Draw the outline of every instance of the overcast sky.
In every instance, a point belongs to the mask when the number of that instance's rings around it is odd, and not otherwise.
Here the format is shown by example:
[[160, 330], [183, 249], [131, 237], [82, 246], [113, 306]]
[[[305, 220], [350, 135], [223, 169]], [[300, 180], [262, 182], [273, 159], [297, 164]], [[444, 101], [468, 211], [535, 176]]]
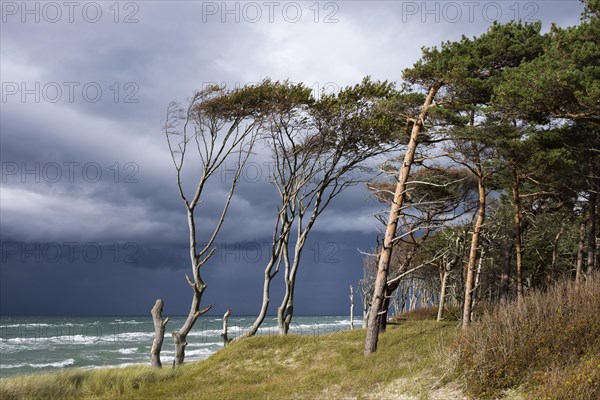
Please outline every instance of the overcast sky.
[[[424, 1], [242, 2], [156, 1], [38, 2], [2, 1], [1, 45], [1, 146], [2, 178], [0, 196], [2, 254], [0, 276], [0, 315], [94, 315], [147, 314], [156, 297], [164, 298], [166, 314], [186, 314], [192, 295], [183, 275], [189, 271], [185, 211], [177, 193], [174, 171], [160, 124], [169, 101], [185, 101], [195, 90], [210, 82], [233, 85], [259, 81], [266, 77], [302, 82], [319, 92], [357, 83], [365, 76], [400, 82], [402, 70], [420, 58], [420, 48], [483, 33], [494, 20], [505, 21], [517, 18], [542, 22], [546, 31], [552, 21], [562, 26], [577, 25], [582, 8], [578, 0], [546, 1]], [[229, 308], [237, 315], [258, 313], [263, 275], [277, 194], [266, 181], [269, 159], [257, 154], [247, 168], [218, 241], [217, 252], [202, 272], [208, 285], [203, 304], [215, 303], [214, 314]], [[346, 314], [348, 284], [356, 285], [362, 273], [362, 257], [357, 249], [372, 250], [379, 227], [371, 214], [380, 209], [362, 186], [344, 193], [322, 216], [311, 237], [299, 273], [296, 314]], [[224, 182], [229, 174], [226, 166], [204, 202], [199, 224], [213, 221], [223, 199]], [[280, 281], [275, 281], [272, 312], [281, 298]]]

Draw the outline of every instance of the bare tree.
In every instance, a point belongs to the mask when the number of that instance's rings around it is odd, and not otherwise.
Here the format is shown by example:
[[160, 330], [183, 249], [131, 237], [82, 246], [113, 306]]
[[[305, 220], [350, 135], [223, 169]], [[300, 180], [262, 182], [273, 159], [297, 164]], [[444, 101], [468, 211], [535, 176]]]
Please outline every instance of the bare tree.
[[164, 335], [167, 323], [168, 323], [169, 319], [168, 317], [163, 319], [162, 315], [163, 305], [163, 299], [157, 299], [154, 306], [151, 310], [155, 331], [154, 339], [152, 344], [151, 351], [151, 366], [161, 368], [162, 366], [160, 355], [161, 350], [164, 339]]
[[378, 259], [378, 251], [380, 251], [379, 240], [376, 249], [376, 253], [369, 253], [361, 252], [364, 254], [363, 269], [363, 277], [359, 280], [359, 285], [362, 302], [363, 320], [363, 328], [366, 328], [368, 323], [368, 315], [370, 311], [371, 301], [376, 278]]
[[228, 319], [231, 313], [231, 312], [230, 308], [224, 313], [223, 320], [223, 326], [221, 336], [226, 347], [230, 340], [228, 337]]
[[[207, 285], [201, 277], [201, 269], [215, 252], [214, 243], [223, 224], [242, 170], [249, 156], [255, 141], [255, 132], [259, 125], [259, 120], [256, 105], [247, 102], [245, 96], [237, 91], [228, 91], [222, 87], [212, 86], [194, 93], [185, 109], [176, 103], [170, 103], [163, 128], [176, 172], [178, 191], [186, 210], [189, 234], [189, 249], [192, 274], [191, 279], [186, 273], [186, 279], [192, 290], [192, 300], [190, 310], [185, 321], [179, 330], [172, 332], [176, 350], [173, 366], [184, 363], [186, 340], [198, 317], [210, 310], [212, 305], [201, 308], [201, 300]], [[223, 207], [214, 224], [206, 229], [208, 240], [200, 244], [196, 221], [201, 198], [225, 161], [230, 158], [236, 159], [236, 166]], [[197, 182], [192, 195], [186, 194], [183, 170], [185, 160], [190, 160], [185, 164], [198, 173]], [[197, 153], [197, 160], [191, 159], [190, 150]]]
[[353, 330], [354, 328], [354, 295], [353, 286], [351, 285], [349, 286], [350, 290], [349, 298], [350, 302], [350, 329]]

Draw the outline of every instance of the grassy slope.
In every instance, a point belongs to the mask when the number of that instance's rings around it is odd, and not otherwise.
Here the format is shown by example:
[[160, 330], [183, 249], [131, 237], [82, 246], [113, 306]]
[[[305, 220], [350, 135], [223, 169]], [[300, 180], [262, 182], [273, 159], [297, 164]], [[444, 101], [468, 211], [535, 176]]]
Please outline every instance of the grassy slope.
[[0, 398], [4, 400], [15, 399], [55, 399], [72, 398], [95, 399], [129, 398], [136, 399], [343, 399], [391, 398], [398, 399], [457, 399], [462, 396], [452, 383], [447, 387], [444, 373], [447, 369], [441, 361], [446, 347], [452, 342], [457, 333], [455, 322], [439, 323], [432, 321], [409, 321], [399, 326], [393, 326], [381, 337], [378, 353], [368, 357], [362, 355], [365, 331], [357, 330], [316, 337], [256, 337], [229, 346], [206, 360], [187, 364], [176, 370], [169, 368], [159, 370], [143, 367], [86, 371], [76, 370], [59, 373], [10, 378], [0, 381]]
[[529, 294], [523, 305], [513, 304], [496, 309], [480, 318], [469, 330], [459, 334], [456, 321], [439, 323], [426, 319], [435, 317], [435, 308], [423, 309], [401, 316], [409, 319], [398, 326], [391, 326], [380, 338], [378, 353], [363, 357], [364, 330], [347, 331], [323, 336], [254, 337], [229, 346], [204, 361], [189, 363], [177, 369], [167, 368], [160, 370], [144, 366], [90, 371], [78, 370], [11, 378], [0, 381], [0, 399], [115, 399], [337, 399], [456, 400], [465, 398], [458, 388], [463, 388], [475, 399], [515, 399], [587, 400], [600, 398], [600, 274], [578, 287], [571, 282], [562, 282], [546, 292]]

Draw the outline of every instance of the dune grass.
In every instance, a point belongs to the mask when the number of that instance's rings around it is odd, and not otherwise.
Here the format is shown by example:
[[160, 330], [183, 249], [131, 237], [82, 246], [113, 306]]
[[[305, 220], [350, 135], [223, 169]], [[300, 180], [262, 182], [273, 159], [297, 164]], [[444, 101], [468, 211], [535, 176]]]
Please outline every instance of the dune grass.
[[[368, 357], [363, 356], [365, 330], [348, 331], [319, 336], [256, 337], [233, 344], [202, 361], [188, 363], [177, 369], [165, 368], [158, 370], [143, 366], [97, 370], [77, 370], [8, 378], [0, 381], [0, 398], [4, 400], [23, 399], [207, 399], [363, 399], [371, 398], [445, 399], [452, 388], [446, 388], [444, 379], [446, 368], [440, 360], [444, 358], [444, 350], [456, 335], [456, 323], [437, 323], [433, 321], [408, 321], [400, 325], [391, 327], [382, 335], [378, 353]], [[450, 398], [460, 398], [460, 392]]]
[[578, 287], [571, 281], [564, 281], [551, 288], [546, 292], [527, 295], [521, 308], [516, 304], [497, 308], [459, 336], [456, 347], [456, 368], [466, 385], [466, 390], [473, 398], [482, 399], [502, 398], [509, 390], [520, 389], [526, 399], [579, 400], [600, 399], [600, 276], [597, 274]]
[[51, 399], [298, 399], [457, 400], [466, 398], [462, 390], [473, 399], [538, 400], [587, 400], [600, 398], [600, 279], [596, 276], [577, 289], [572, 282], [563, 282], [547, 292], [529, 295], [521, 308], [514, 304], [490, 311], [464, 332], [460, 332], [456, 321], [434, 322], [434, 310], [423, 310], [403, 316], [400, 325], [392, 325], [381, 335], [377, 353], [364, 358], [363, 353], [365, 333], [363, 329], [318, 336], [260, 336], [234, 343], [205, 360], [186, 364], [179, 368], [154, 369], [146, 366], [92, 370], [66, 370], [62, 372], [12, 377], [0, 380], [0, 400]]

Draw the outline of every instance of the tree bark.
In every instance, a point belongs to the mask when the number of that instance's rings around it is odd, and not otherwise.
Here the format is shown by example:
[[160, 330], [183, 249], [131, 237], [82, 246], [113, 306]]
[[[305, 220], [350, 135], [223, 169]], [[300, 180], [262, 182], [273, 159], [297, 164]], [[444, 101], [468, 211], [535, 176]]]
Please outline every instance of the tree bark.
[[522, 247], [521, 224], [520, 193], [520, 179], [515, 165], [511, 166], [512, 174], [512, 188], [514, 216], [515, 245], [516, 257], [516, 273], [517, 295], [517, 303], [520, 307], [523, 302], [523, 284], [522, 261]]
[[509, 236], [507, 236], [504, 246], [503, 264], [501, 276], [500, 281], [499, 294], [499, 298], [500, 304], [508, 304], [510, 277], [511, 265], [513, 250], [512, 235]]
[[363, 328], [365, 328], [365, 330], [368, 326], [368, 322], [370, 310], [370, 307], [367, 299], [363, 299]]
[[473, 313], [476, 303], [477, 305], [477, 300], [478, 296], [477, 295], [481, 292], [478, 290], [480, 283], [481, 270], [483, 263], [485, 251], [485, 248], [482, 248], [480, 254], [477, 270], [475, 277], [472, 299], [471, 297], [471, 313], [470, 320], [472, 321], [473, 317]]
[[439, 299], [438, 312], [436, 320], [438, 322], [442, 321], [445, 304], [447, 285], [447, 280], [450, 274], [462, 258], [461, 254], [463, 251], [461, 243], [461, 238], [457, 237], [453, 248], [454, 252], [454, 255], [451, 259], [443, 258], [443, 271], [442, 275], [440, 288]]
[[438, 82], [431, 87], [429, 91], [418, 118], [413, 125], [407, 149], [403, 160], [403, 164], [399, 172], [399, 177], [391, 207], [379, 261], [378, 269], [371, 307], [372, 312], [369, 313], [369, 318], [364, 353], [366, 355], [373, 353], [377, 350], [377, 346], [379, 334], [379, 324], [380, 312], [384, 299], [393, 246], [398, 224], [398, 220], [404, 204], [405, 197], [406, 185], [413, 162], [420, 132], [424, 123], [428, 111], [438, 90], [442, 86], [442, 82]]
[[395, 287], [392, 287], [388, 284], [385, 289], [385, 297], [382, 303], [382, 307], [380, 311], [379, 326], [379, 332], [381, 333], [386, 331], [387, 327], [387, 323], [391, 298], [395, 289], [399, 285], [396, 282]]
[[465, 284], [465, 293], [462, 320], [462, 328], [465, 329], [471, 324], [472, 298], [474, 286], [474, 273], [477, 256], [477, 250], [479, 246], [479, 238], [481, 230], [485, 217], [486, 199], [485, 188], [483, 180], [483, 173], [480, 160], [477, 160], [476, 165], [479, 198], [478, 203], [477, 217], [475, 221], [471, 243], [467, 268], [467, 274]]
[[161, 368], [162, 366], [160, 355], [164, 338], [165, 331], [169, 318], [163, 319], [162, 317], [163, 303], [163, 299], [157, 299], [154, 306], [151, 310], [155, 331], [154, 339], [152, 345], [150, 355], [151, 353], [151, 365], [154, 367]]
[[265, 268], [264, 273], [263, 290], [261, 307], [258, 315], [251, 327], [240, 335], [231, 341], [235, 342], [255, 335], [266, 317], [270, 301], [270, 286], [273, 279], [279, 271], [279, 266], [281, 261], [280, 256], [283, 249], [287, 248], [293, 220], [287, 212], [287, 203], [284, 203], [281, 209], [275, 226], [271, 244], [271, 253], [270, 258]]
[[175, 349], [175, 356], [173, 362], [173, 367], [183, 364], [185, 356], [185, 348], [187, 345], [186, 336], [181, 335], [178, 330], [171, 333], [174, 339]]
[[588, 232], [588, 243], [587, 266], [587, 276], [591, 276], [592, 272], [595, 268], [596, 254], [596, 225], [595, 221], [596, 211], [596, 203], [597, 197], [596, 192], [594, 187], [589, 193], [589, 209]]
[[287, 335], [292, 321], [294, 309], [294, 296], [296, 277], [302, 253], [307, 236], [315, 220], [314, 211], [307, 225], [303, 230], [301, 225], [303, 216], [302, 214], [298, 216], [298, 234], [294, 249], [293, 258], [290, 264], [288, 249], [287, 246], [282, 249], [286, 271], [284, 277], [286, 285], [286, 290], [281, 304], [278, 309], [278, 326], [282, 335]]
[[547, 287], [549, 287], [555, 282], [556, 278], [556, 270], [558, 263], [560, 255], [559, 254], [559, 242], [561, 237], [564, 232], [564, 225], [561, 223], [560, 229], [556, 235], [552, 244], [552, 259], [549, 273], [547, 276]]
[[352, 285], [350, 285], [350, 292], [349, 296], [350, 302], [350, 329], [353, 330], [354, 328], [354, 294]]
[[199, 316], [209, 311], [213, 307], [210, 305], [201, 311], [199, 308], [201, 299], [206, 285], [200, 280], [196, 283], [192, 283], [188, 277], [188, 282], [194, 290], [194, 292], [189, 314], [180, 330], [172, 332], [172, 336], [175, 344], [175, 356], [173, 362], [174, 367], [183, 364], [185, 356], [185, 348], [187, 345], [187, 336], [191, 330]]
[[222, 338], [224, 343], [224, 348], [231, 341], [228, 337], [228, 319], [231, 313], [231, 309], [228, 309], [225, 313], [223, 317], [223, 327], [221, 335]]
[[440, 290], [438, 310], [436, 321], [440, 322], [443, 318], [443, 312], [445, 305], [446, 289], [447, 283], [447, 279], [449, 275], [450, 271], [448, 271], [445, 267], [443, 274], [441, 282], [441, 286]]
[[587, 222], [587, 218], [582, 218], [579, 229], [578, 250], [577, 254], [576, 271], [576, 275], [575, 280], [577, 287], [583, 282], [583, 260], [585, 244], [585, 234]]
[[273, 265], [275, 264], [275, 259], [267, 265], [264, 275], [263, 290], [263, 297], [260, 310], [258, 315], [256, 319], [249, 329], [245, 331], [239, 336], [231, 340], [234, 342], [241, 340], [248, 337], [254, 336], [257, 332], [260, 326], [263, 322], [266, 316], [270, 300], [270, 285], [273, 278], [275, 274], [271, 274], [271, 270]]

